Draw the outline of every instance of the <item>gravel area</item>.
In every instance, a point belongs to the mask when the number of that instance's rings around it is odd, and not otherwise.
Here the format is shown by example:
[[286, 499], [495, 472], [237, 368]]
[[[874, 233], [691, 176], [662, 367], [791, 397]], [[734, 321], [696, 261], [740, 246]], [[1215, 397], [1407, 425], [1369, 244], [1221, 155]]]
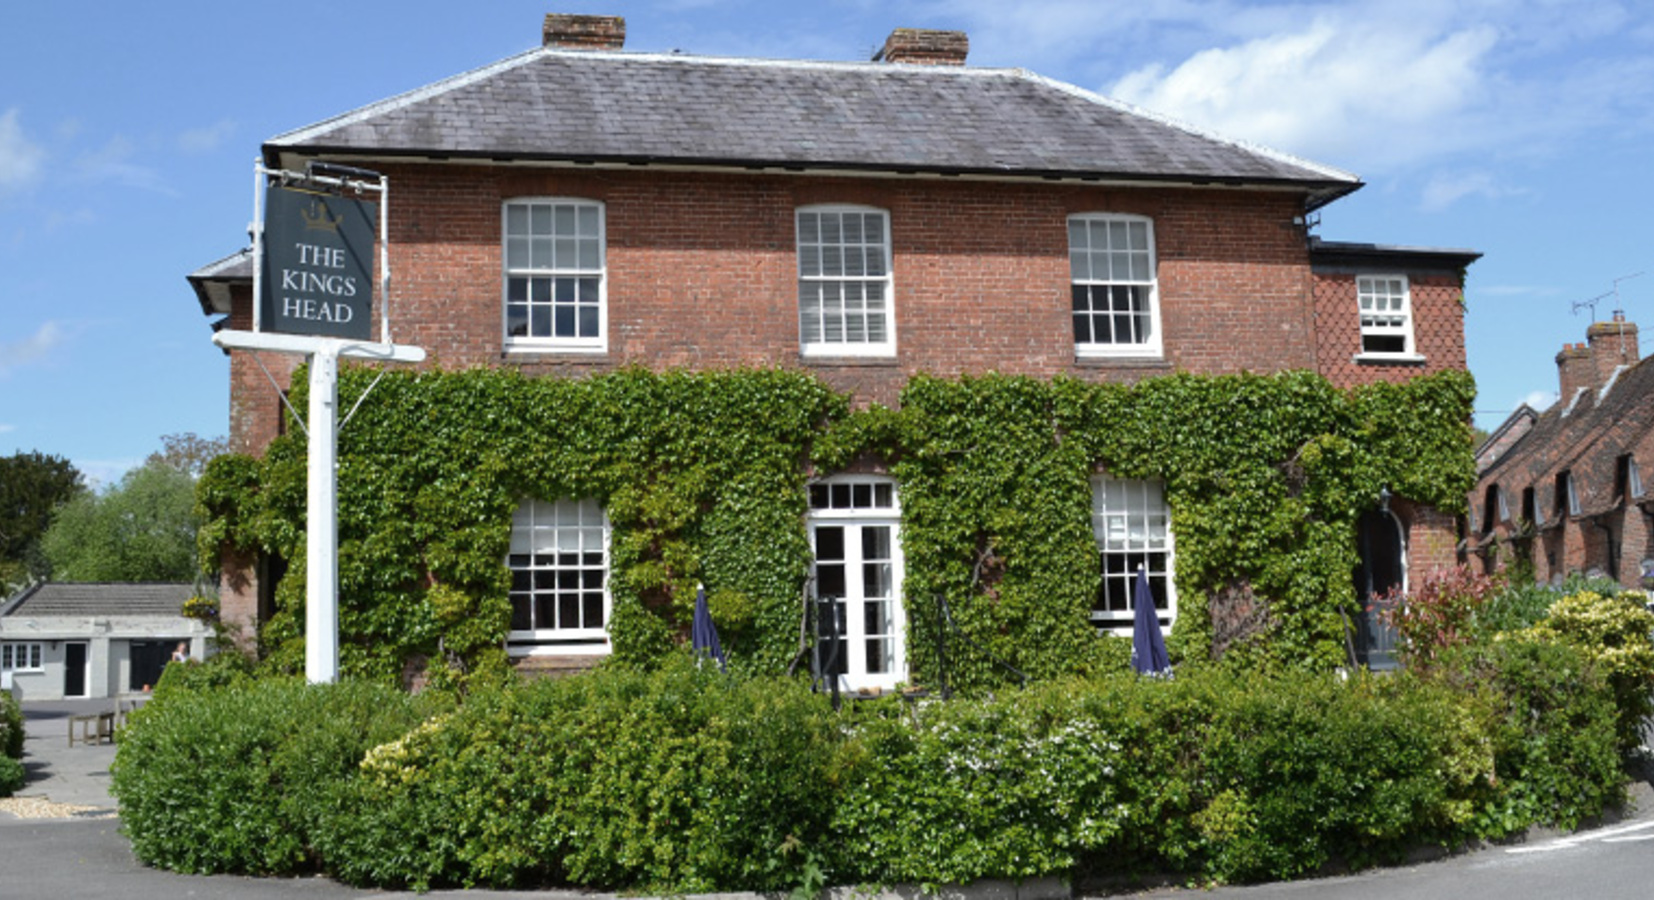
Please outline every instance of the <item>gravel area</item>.
[[115, 810], [53, 802], [45, 798], [33, 797], [0, 798], [0, 813], [9, 814], [21, 819], [82, 819], [113, 818], [117, 815]]

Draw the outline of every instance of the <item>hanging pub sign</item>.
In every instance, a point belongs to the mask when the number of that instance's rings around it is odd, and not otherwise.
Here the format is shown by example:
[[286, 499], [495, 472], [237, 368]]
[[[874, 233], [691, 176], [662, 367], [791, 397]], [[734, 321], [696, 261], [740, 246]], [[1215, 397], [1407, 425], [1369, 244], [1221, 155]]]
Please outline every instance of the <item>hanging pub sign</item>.
[[372, 327], [373, 255], [378, 209], [375, 202], [271, 184], [266, 193], [261, 301], [262, 328], [268, 332], [369, 340]]

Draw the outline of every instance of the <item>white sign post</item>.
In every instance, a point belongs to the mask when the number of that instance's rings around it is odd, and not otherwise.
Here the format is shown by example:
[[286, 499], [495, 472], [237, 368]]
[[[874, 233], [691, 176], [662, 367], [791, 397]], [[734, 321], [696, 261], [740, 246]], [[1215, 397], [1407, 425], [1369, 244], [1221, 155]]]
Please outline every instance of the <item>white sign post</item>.
[[[258, 164], [256, 170], [253, 282], [253, 331], [224, 330], [215, 334], [212, 341], [223, 349], [261, 351], [303, 355], [309, 357], [309, 383], [307, 516], [306, 677], [312, 684], [337, 682], [339, 670], [337, 475], [337, 404], [338, 362], [341, 357], [382, 362], [420, 363], [427, 357], [422, 347], [391, 344], [387, 291], [389, 281], [388, 230], [383, 212], [379, 216], [381, 341], [268, 331], [261, 329], [263, 298], [260, 283], [264, 264], [263, 223], [258, 220], [259, 201], [268, 176], [295, 177], [294, 173], [271, 172]], [[383, 203], [389, 189], [383, 176], [349, 169], [346, 177], [302, 176], [306, 182], [357, 190], [377, 190]], [[319, 250], [306, 242], [297, 255], [301, 265], [322, 258], [330, 267], [343, 251]], [[281, 287], [318, 285], [327, 290], [332, 282], [324, 278], [302, 278], [282, 273]], [[309, 228], [335, 232], [339, 231], [325, 212], [311, 219]], [[304, 311], [316, 304], [293, 302], [285, 304]], [[377, 186], [350, 176], [377, 176]]]
[[228, 349], [303, 353], [309, 356], [308, 476], [307, 513], [306, 679], [313, 683], [337, 681], [339, 670], [337, 524], [337, 397], [338, 361], [340, 357], [391, 362], [421, 363], [426, 357], [424, 349], [414, 346], [377, 344], [257, 332], [221, 331], [212, 338], [216, 345]]

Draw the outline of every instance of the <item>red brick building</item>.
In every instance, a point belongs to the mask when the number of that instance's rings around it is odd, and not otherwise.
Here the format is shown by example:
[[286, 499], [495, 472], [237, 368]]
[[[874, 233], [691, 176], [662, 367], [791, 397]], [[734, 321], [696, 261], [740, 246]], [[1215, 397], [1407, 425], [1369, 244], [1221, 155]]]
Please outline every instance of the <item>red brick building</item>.
[[[1556, 356], [1560, 393], [1558, 403], [1540, 415], [1521, 408], [1484, 445], [1484, 458], [1488, 446], [1502, 441], [1504, 449], [1481, 467], [1477, 491], [1470, 499], [1474, 549], [1489, 571], [1527, 561], [1539, 581], [1556, 582], [1571, 574], [1602, 575], [1631, 588], [1642, 587], [1651, 567], [1650, 517], [1654, 515], [1654, 499], [1644, 489], [1638, 462], [1654, 458], [1654, 367], [1640, 357], [1637, 326], [1617, 312], [1612, 321], [1594, 323], [1587, 330], [1587, 342], [1566, 345]], [[1511, 430], [1521, 432], [1513, 442], [1507, 438]]]
[[[434, 366], [511, 366], [531, 375], [576, 376], [636, 365], [655, 369], [754, 366], [807, 370], [862, 402], [894, 403], [909, 376], [995, 372], [1128, 382], [1178, 371], [1211, 374], [1309, 369], [1343, 387], [1465, 367], [1461, 281], [1476, 252], [1322, 242], [1307, 235], [1314, 211], [1362, 186], [1352, 174], [1222, 139], [1026, 71], [966, 67], [966, 35], [898, 29], [871, 63], [734, 59], [624, 52], [624, 22], [606, 17], [547, 16], [540, 49], [273, 138], [263, 146], [266, 165], [296, 171], [315, 160], [382, 171], [392, 183], [388, 220], [395, 341], [425, 347]], [[283, 385], [296, 360], [236, 350], [231, 359], [231, 446], [258, 454], [279, 429], [279, 396], [265, 372]], [[250, 328], [250, 255], [243, 252], [191, 275], [204, 311]], [[1401, 553], [1445, 565], [1456, 540], [1452, 520], [1398, 499], [1386, 513]], [[225, 587], [226, 614], [252, 618], [258, 579], [240, 559]], [[513, 634], [527, 653], [568, 644], [529, 614]]]

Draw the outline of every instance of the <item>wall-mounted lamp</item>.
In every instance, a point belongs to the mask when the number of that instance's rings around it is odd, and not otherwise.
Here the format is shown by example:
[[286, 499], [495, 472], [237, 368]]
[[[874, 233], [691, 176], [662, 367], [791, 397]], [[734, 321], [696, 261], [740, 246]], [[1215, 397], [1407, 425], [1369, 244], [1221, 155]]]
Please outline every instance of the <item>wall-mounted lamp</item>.
[[1379, 508], [1381, 512], [1388, 514], [1390, 510], [1389, 506], [1391, 497], [1391, 493], [1386, 485], [1381, 487], [1379, 494]]

